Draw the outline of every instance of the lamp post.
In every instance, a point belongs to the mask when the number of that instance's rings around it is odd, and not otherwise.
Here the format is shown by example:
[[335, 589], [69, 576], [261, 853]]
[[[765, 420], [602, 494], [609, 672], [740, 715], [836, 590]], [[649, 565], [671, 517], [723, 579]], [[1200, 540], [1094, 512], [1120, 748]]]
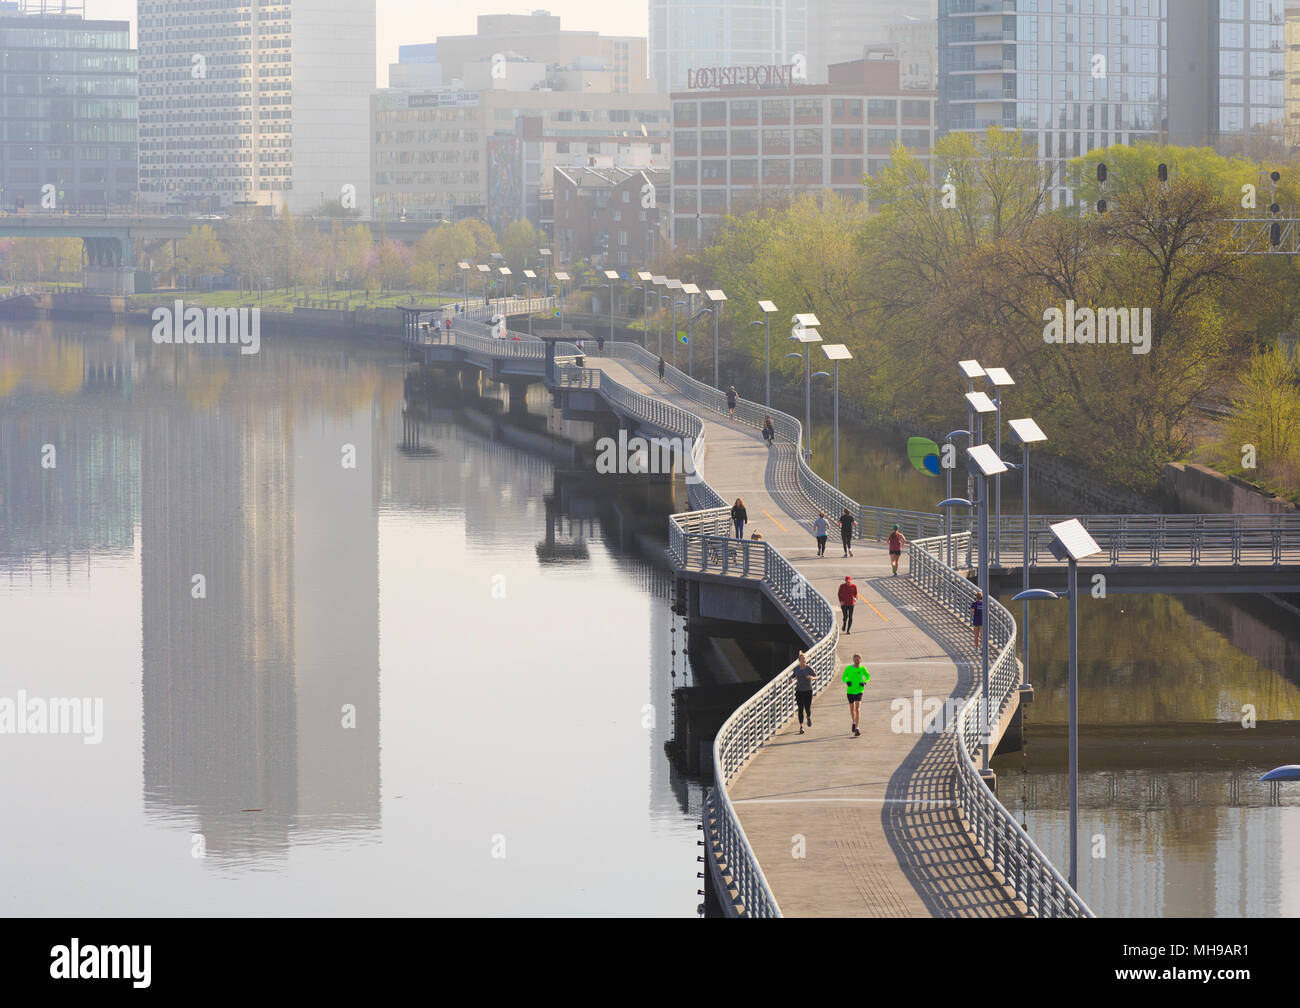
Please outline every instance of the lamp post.
[[509, 267], [503, 265], [498, 268], [502, 278], [501, 286], [500, 309], [500, 313], [504, 321], [507, 314], [507, 303], [509, 296], [509, 282], [508, 278], [513, 274]]
[[[822, 350], [826, 357], [833, 362], [834, 386], [834, 487], [839, 490], [839, 427], [838, 423], [839, 391], [838, 369], [841, 361], [852, 359], [852, 355], [846, 346], [842, 344], [835, 344], [827, 345], [823, 344]], [[826, 375], [826, 372], [818, 372], [813, 376]]]
[[570, 275], [564, 271], [557, 270], [553, 274], [553, 278], [559, 286], [559, 309], [560, 331], [562, 334], [564, 327], [563, 317], [564, 295], [564, 284], [570, 280]]
[[693, 378], [693, 325], [695, 320], [694, 305], [694, 297], [700, 293], [698, 286], [693, 283], [683, 283], [681, 292], [689, 298], [687, 302], [688, 332], [687, 340], [688, 350], [688, 374]]
[[672, 322], [674, 342], [674, 367], [677, 363], [676, 356], [677, 331], [676, 327], [677, 309], [687, 307], [687, 301], [675, 301], [672, 310]]
[[636, 289], [641, 289], [643, 293], [643, 314], [642, 318], [643, 328], [643, 348], [648, 349], [648, 302], [650, 291], [654, 278], [650, 272], [638, 271], [636, 275], [641, 282]]
[[671, 318], [673, 327], [671, 337], [673, 343], [674, 357], [674, 367], [677, 363], [676, 352], [676, 347], [678, 340], [676, 325], [676, 310], [680, 305], [676, 300], [679, 296], [683, 286], [679, 279], [666, 279], [664, 285], [667, 290], [672, 301], [672, 309]]
[[543, 289], [543, 296], [549, 296], [551, 285], [553, 264], [550, 260], [553, 255], [552, 249], [548, 247], [538, 249], [539, 256], [544, 260], [542, 264], [546, 271], [546, 278]]
[[[972, 359], [958, 362], [959, 373], [967, 380], [967, 393], [974, 393], [974, 378], [984, 377], [984, 370], [978, 361]], [[973, 477], [968, 469], [967, 476], [967, 497], [974, 499], [974, 482]], [[974, 431], [976, 426], [973, 409], [968, 405], [968, 429]], [[966, 563], [968, 568], [971, 564], [971, 547], [974, 540], [973, 534], [968, 540], [967, 559]], [[968, 516], [968, 525], [973, 526], [973, 520], [974, 516], [972, 511]], [[968, 446], [975, 443], [971, 441]]]
[[468, 311], [468, 272], [471, 267], [467, 261], [458, 261], [457, 266], [462, 277], [462, 286], [465, 310]]
[[[996, 417], [995, 450], [1000, 458], [1002, 449], [1001, 440], [1001, 413], [1003, 389], [1016, 384], [1005, 368], [993, 367], [984, 369], [986, 376], [994, 388], [996, 397], [994, 401], [996, 408]], [[993, 548], [994, 562], [1001, 568], [1000, 548], [1001, 510], [1001, 492], [1000, 477], [997, 477], [994, 484], [995, 500], [994, 541]]]
[[1070, 808], [1068, 883], [1077, 890], [1078, 791], [1077, 628], [1078, 561], [1102, 552], [1100, 547], [1076, 518], [1050, 525], [1053, 538], [1049, 547], [1056, 559], [1068, 561], [1067, 591], [1064, 595], [1043, 589], [1027, 589], [1014, 596], [1013, 600], [1029, 600], [1067, 598], [1069, 607], [1068, 622], [1069, 670], [1068, 743]]
[[[811, 377], [810, 360], [811, 344], [823, 341], [816, 328], [820, 323], [814, 313], [797, 313], [792, 318], [793, 325], [790, 338], [802, 344], [804, 351], [806, 377], [805, 384], [805, 428], [804, 432], [805, 442], [804, 456], [806, 464], [811, 460], [812, 450], [810, 381]], [[787, 358], [801, 354], [786, 354]]]
[[608, 340], [612, 343], [614, 332], [614, 283], [621, 279], [620, 275], [617, 271], [610, 269], [606, 269], [603, 273], [608, 282], [608, 286], [610, 291], [610, 307], [609, 330]]
[[989, 707], [989, 661], [988, 657], [990, 621], [988, 617], [991, 607], [988, 580], [989, 563], [988, 548], [988, 479], [1006, 470], [1006, 466], [989, 445], [980, 444], [967, 449], [967, 455], [980, 474], [978, 504], [980, 549], [979, 588], [982, 593], [984, 610], [984, 630], [981, 635], [981, 657], [983, 706], [982, 777], [992, 777], [989, 759], [989, 735], [991, 731], [991, 713]]
[[659, 295], [658, 298], [659, 303], [657, 312], [658, 318], [658, 339], [659, 357], [663, 358], [662, 347], [662, 308], [666, 305], [671, 306], [673, 299], [667, 295]]
[[764, 326], [766, 335], [765, 352], [765, 406], [770, 409], [770, 316], [778, 310], [772, 301], [765, 300], [759, 300], [758, 304], [764, 315], [763, 321], [755, 321], [750, 323], [750, 327], [760, 325]]
[[712, 311], [714, 322], [714, 362], [715, 366], [714, 381], [714, 386], [720, 389], [719, 372], [719, 324], [721, 309], [721, 304], [728, 299], [722, 290], [713, 289], [704, 291], [706, 295], [712, 303]]
[[488, 291], [489, 277], [491, 270], [491, 266], [484, 264], [479, 264], [475, 267], [481, 273], [484, 283], [483, 305], [485, 318], [488, 313]]
[[[1029, 458], [1031, 445], [1045, 442], [1047, 438], [1033, 419], [1025, 418], [1008, 421], [1013, 441], [1022, 447], [1022, 533], [1023, 539], [1021, 565], [1022, 569], [1022, 591], [1027, 592], [1029, 588]], [[1028, 679], [1029, 604], [1025, 599], [1022, 613], [1022, 670], [1021, 703], [1032, 701], [1033, 691]]]
[[524, 269], [523, 274], [526, 279], [527, 283], [528, 317], [528, 331], [530, 338], [532, 335], [532, 318], [533, 310], [531, 302], [532, 298], [532, 282], [536, 275], [534, 271], [530, 269]]
[[[954, 560], [951, 539], [951, 510], [945, 512], [946, 550], [946, 563], [951, 569], [954, 565]], [[973, 442], [971, 432], [967, 430], [956, 430], [948, 434], [945, 438], [945, 444], [950, 445], [954, 437], [965, 436], [968, 440], [968, 448]], [[946, 499], [952, 499], [952, 466], [944, 465]]]
[[659, 356], [662, 357], [662, 308], [665, 300], [669, 300], [660, 292], [660, 288], [664, 287], [668, 279], [661, 275], [652, 276], [651, 283], [655, 286], [656, 310], [658, 336]]

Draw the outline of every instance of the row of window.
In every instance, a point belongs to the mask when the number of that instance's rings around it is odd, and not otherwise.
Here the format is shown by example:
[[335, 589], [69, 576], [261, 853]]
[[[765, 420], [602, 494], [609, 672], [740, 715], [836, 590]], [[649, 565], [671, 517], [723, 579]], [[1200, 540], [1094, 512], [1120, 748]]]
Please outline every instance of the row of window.
[[63, 146], [39, 146], [14, 144], [0, 150], [0, 164], [7, 160], [19, 161], [24, 160], [73, 161], [75, 152], [76, 159], [82, 161], [135, 161], [138, 149], [134, 146], [85, 146], [81, 147]]
[[820, 129], [778, 129], [719, 131], [703, 131], [697, 140], [695, 132], [677, 132], [674, 138], [673, 154], [677, 157], [743, 155], [770, 154], [825, 154], [828, 137], [832, 153], [861, 151], [865, 131], [867, 147], [888, 149], [895, 141], [910, 149], [929, 149], [934, 136], [929, 129], [834, 129], [828, 132]]
[[[763, 123], [790, 124], [792, 117], [796, 121], [821, 122], [825, 119], [826, 99], [822, 97], [811, 98], [717, 101], [675, 101], [673, 112], [674, 124], [679, 126], [740, 124], [750, 125], [758, 123], [760, 111]], [[901, 113], [903, 119], [930, 121], [934, 102], [929, 100], [870, 98], [865, 100], [868, 118], [896, 120]], [[829, 101], [832, 120], [851, 119], [861, 121], [864, 100], [856, 98], [834, 98]]]

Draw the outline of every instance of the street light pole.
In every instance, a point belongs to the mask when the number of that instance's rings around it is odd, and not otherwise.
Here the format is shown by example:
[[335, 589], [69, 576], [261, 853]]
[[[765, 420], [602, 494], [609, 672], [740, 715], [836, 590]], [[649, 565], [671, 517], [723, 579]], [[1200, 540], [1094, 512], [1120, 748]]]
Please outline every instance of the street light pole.
[[[994, 401], [996, 408], [995, 421], [996, 425], [995, 450], [1001, 458], [1001, 413], [1003, 389], [1015, 384], [1013, 380], [1005, 368], [993, 367], [986, 369], [986, 376], [994, 387], [997, 397]], [[1001, 489], [1000, 476], [995, 481], [995, 514], [993, 554], [997, 565], [1001, 568], [1000, 547], [1001, 513]]]
[[683, 293], [688, 297], [687, 307], [688, 323], [688, 375], [693, 378], [693, 325], [695, 320], [694, 307], [694, 296], [699, 293], [699, 289], [694, 283], [687, 283], [682, 286]]
[[721, 308], [721, 304], [727, 300], [725, 292], [715, 289], [706, 290], [706, 295], [712, 303], [712, 312], [714, 319], [714, 362], [715, 366], [714, 381], [714, 386], [720, 389], [719, 370], [719, 324]]
[[988, 480], [1008, 468], [989, 446], [982, 443], [967, 450], [967, 455], [979, 472], [979, 488], [978, 505], [980, 550], [980, 560], [978, 574], [979, 589], [982, 594], [983, 614], [983, 629], [981, 636], [982, 701], [983, 707], [982, 776], [992, 777], [989, 759], [989, 739], [992, 729], [989, 699], [989, 661], [988, 654], [991, 623], [990, 617], [992, 601], [989, 596], [988, 513]]
[[[1022, 593], [1028, 592], [1030, 559], [1029, 536], [1029, 465], [1031, 445], [1045, 441], [1046, 437], [1035, 421], [1029, 418], [1009, 420], [1012, 438], [1022, 446], [1022, 577]], [[1033, 691], [1028, 679], [1029, 647], [1029, 601], [1027, 597], [1023, 602], [1022, 623], [1022, 668], [1021, 699], [1022, 704], [1033, 699]]]
[[[947, 566], [954, 567], [954, 560], [951, 539], [951, 509], [945, 509], [946, 553], [945, 552]], [[952, 466], [945, 465], [946, 499], [952, 499]], [[971, 432], [967, 430], [958, 430], [949, 433], [945, 439], [946, 445], [951, 445], [953, 437], [962, 436], [968, 437], [968, 447], [971, 443]]]
[[839, 388], [838, 369], [841, 361], [851, 359], [851, 353], [844, 344], [835, 344], [827, 345], [823, 344], [822, 349], [826, 357], [833, 362], [834, 386], [834, 405], [833, 410], [834, 422], [833, 444], [834, 466], [834, 489], [839, 490]]
[[[766, 337], [765, 364], [765, 405], [769, 410], [771, 405], [770, 386], [770, 354], [771, 350], [770, 343], [770, 316], [778, 310], [772, 301], [764, 300], [759, 300], [758, 304], [764, 315], [763, 324], [765, 328]], [[758, 325], [758, 322], [752, 322], [751, 325]]]

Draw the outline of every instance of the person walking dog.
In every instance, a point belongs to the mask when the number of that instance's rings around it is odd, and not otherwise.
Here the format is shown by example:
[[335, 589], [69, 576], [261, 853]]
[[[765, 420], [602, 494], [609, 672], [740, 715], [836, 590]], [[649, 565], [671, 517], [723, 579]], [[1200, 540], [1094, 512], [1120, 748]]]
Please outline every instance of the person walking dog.
[[737, 539], [744, 539], [743, 531], [744, 526], [748, 519], [747, 512], [742, 499], [738, 497], [731, 511], [731, 519], [734, 525]]

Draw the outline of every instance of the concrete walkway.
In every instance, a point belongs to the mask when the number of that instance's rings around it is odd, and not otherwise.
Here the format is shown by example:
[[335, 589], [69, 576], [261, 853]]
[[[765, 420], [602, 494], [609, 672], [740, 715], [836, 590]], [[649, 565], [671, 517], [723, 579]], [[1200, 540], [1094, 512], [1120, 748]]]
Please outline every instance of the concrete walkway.
[[623, 360], [588, 358], [588, 363], [629, 388], [670, 402], [701, 417], [706, 424], [703, 475], [728, 503], [742, 497], [751, 520], [744, 534], [756, 531], [780, 550], [839, 613], [836, 591], [846, 573], [858, 584], [860, 594], [851, 632], [840, 636], [836, 662], [840, 671], [860, 652], [871, 676], [862, 704], [861, 737], [853, 737], [845, 692], [837, 678], [813, 703], [813, 727], [801, 736], [793, 719], [749, 763], [730, 788], [731, 799], [771, 887], [785, 916], [1018, 916], [1023, 910], [990, 871], [959, 822], [954, 800], [954, 742], [951, 733], [914, 732], [913, 712], [916, 690], [925, 699], [969, 695], [979, 662], [968, 627], [936, 605], [904, 576], [906, 559], [892, 578], [885, 545], [857, 541], [852, 559], [843, 558], [834, 514], [825, 558], [817, 558], [811, 526], [817, 512], [798, 487], [795, 447], [787, 443], [768, 449], [757, 429], [718, 416], [659, 381], [655, 374]]

